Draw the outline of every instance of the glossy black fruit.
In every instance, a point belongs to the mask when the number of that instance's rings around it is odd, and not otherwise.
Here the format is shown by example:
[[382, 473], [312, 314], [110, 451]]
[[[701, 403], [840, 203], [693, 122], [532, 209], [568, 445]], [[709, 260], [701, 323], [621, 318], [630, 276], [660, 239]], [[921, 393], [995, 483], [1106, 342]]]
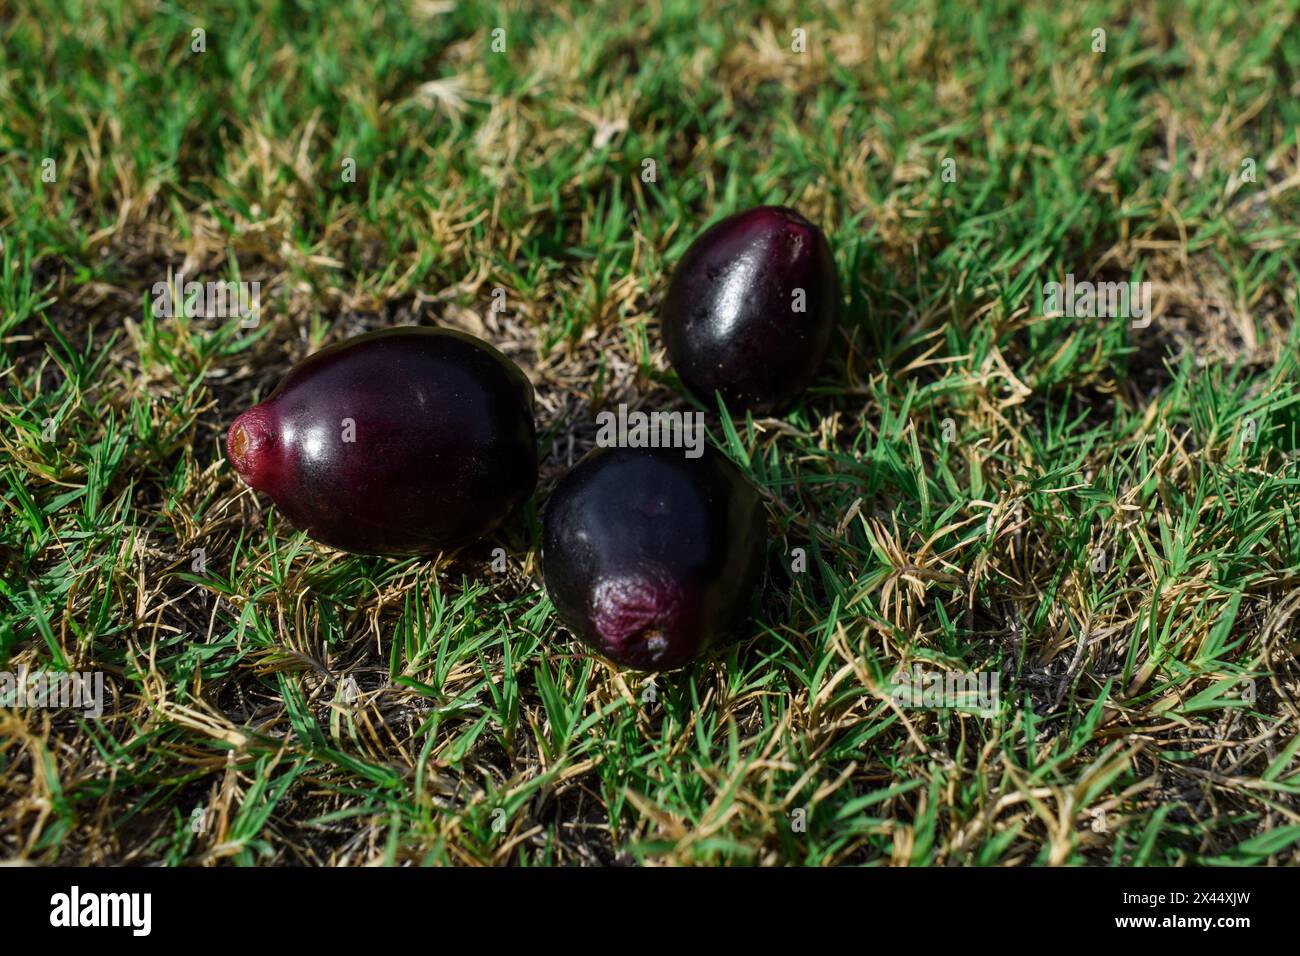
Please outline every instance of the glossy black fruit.
[[729, 217], [709, 228], [693, 242], [678, 265], [671, 280], [662, 313], [663, 336], [672, 364], [687, 387], [704, 402], [713, 404], [715, 390], [721, 393], [731, 411], [775, 412], [798, 396], [813, 380], [824, 357], [839, 316], [839, 288], [833, 255], [821, 229], [791, 209], [766, 205]]
[[443, 329], [405, 327], [363, 335], [319, 351], [295, 367], [265, 401], [240, 415], [227, 434], [227, 454], [246, 483], [269, 496], [293, 524], [327, 545], [354, 552], [402, 554], [428, 553], [464, 545], [489, 532], [531, 495], [538, 475], [531, 384], [513, 362], [487, 344], [464, 333]]
[[692, 661], [712, 643], [728, 635], [744, 617], [761, 572], [765, 534], [764, 514], [757, 491], [730, 460], [707, 445], [701, 458], [689, 459], [680, 448], [599, 449], [584, 459], [562, 481], [549, 500], [544, 517], [542, 564], [546, 586], [562, 621], [587, 645], [620, 665], [641, 670], [671, 670]]

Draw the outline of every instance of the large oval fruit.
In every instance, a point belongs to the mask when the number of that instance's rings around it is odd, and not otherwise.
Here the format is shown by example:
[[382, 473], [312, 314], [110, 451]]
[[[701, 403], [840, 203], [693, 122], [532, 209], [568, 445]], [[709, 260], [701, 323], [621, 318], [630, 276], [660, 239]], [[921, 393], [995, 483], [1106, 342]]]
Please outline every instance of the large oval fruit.
[[531, 385], [515, 363], [473, 336], [446, 329], [403, 327], [360, 336], [316, 352], [294, 368], [266, 400], [240, 415], [227, 434], [227, 454], [246, 483], [268, 495], [293, 524], [326, 545], [361, 553], [420, 554], [461, 546], [489, 532], [530, 496], [536, 482], [537, 464]]
[[702, 457], [688, 459], [679, 448], [598, 449], [577, 465], [561, 482], [549, 500], [544, 517], [542, 565], [546, 587], [562, 621], [587, 645], [620, 665], [642, 670], [671, 670], [692, 661], [713, 642], [727, 635], [743, 619], [759, 577], [764, 553], [765, 524], [759, 494], [730, 460], [707, 445]]
[[820, 228], [786, 207], [763, 206], [724, 219], [700, 234], [681, 259], [671, 279], [662, 314], [663, 337], [672, 363], [687, 388], [710, 405], [720, 391], [730, 410], [776, 411], [797, 397], [812, 382], [824, 357], [839, 314], [839, 290], [834, 258]]

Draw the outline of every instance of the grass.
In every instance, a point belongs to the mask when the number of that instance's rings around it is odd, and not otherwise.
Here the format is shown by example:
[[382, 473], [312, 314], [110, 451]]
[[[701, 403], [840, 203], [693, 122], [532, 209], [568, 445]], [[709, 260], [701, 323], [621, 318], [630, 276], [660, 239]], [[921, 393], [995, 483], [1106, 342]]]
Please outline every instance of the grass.
[[[59, 710], [0, 708], [0, 846], [6, 858], [46, 863], [291, 864], [1294, 864], [1299, 856], [1300, 334], [1296, 332], [1300, 206], [1300, 6], [1232, 3], [733, 3], [705, 16], [683, 1], [558, 6], [344, 0], [317, 14], [304, 5], [217, 0], [190, 13], [174, 5], [42, 0], [0, 18], [0, 341], [3, 349], [0, 667], [105, 672], [111, 696], [102, 720]], [[583, 654], [558, 624], [539, 577], [536, 518], [550, 488], [594, 440], [596, 411], [622, 400], [651, 409], [689, 407], [663, 356], [656, 315], [670, 268], [705, 223], [763, 201], [793, 204], [828, 231], [844, 284], [846, 319], [819, 382], [783, 420], [709, 418], [710, 434], [764, 490], [771, 516], [770, 575], [741, 639], [685, 672], [655, 677], [616, 670]], [[537, 386], [543, 481], [533, 507], [493, 540], [435, 561], [346, 556], [307, 541], [236, 480], [220, 446], [226, 425], [312, 349], [367, 329], [442, 323], [481, 335], [517, 360]], [[173, 275], [261, 282], [262, 322], [155, 316], [149, 289]], [[888, 693], [891, 673], [919, 664], [933, 671], [997, 671], [1001, 693], [995, 715], [899, 706]], [[1042, 285], [1070, 273], [1094, 281], [1150, 281], [1152, 322], [1043, 316]]]

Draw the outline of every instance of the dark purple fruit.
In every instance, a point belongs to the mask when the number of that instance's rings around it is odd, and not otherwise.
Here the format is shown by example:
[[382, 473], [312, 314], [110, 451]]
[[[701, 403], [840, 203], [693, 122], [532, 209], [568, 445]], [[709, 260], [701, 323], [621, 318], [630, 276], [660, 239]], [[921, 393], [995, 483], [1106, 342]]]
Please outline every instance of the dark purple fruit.
[[267, 494], [294, 525], [328, 546], [361, 553], [424, 554], [465, 545], [492, 530], [532, 493], [538, 475], [531, 385], [516, 365], [489, 345], [469, 335], [446, 329], [404, 327], [363, 335], [316, 352], [293, 369], [265, 401], [240, 415], [227, 434], [228, 455], [246, 484]]
[[824, 357], [839, 314], [838, 277], [830, 248], [820, 228], [787, 207], [763, 206], [729, 217], [710, 227], [693, 242], [677, 266], [670, 283], [662, 314], [663, 337], [672, 363], [685, 385], [700, 399], [712, 405], [716, 389], [732, 411], [774, 412], [796, 398], [813, 380]]
[[544, 517], [542, 567], [546, 586], [562, 622], [587, 645], [620, 665], [640, 670], [670, 670], [691, 662], [712, 643], [728, 635], [742, 621], [758, 581], [764, 553], [765, 523], [759, 494], [731, 461], [707, 445], [701, 458], [688, 459], [680, 448], [599, 449], [584, 459], [561, 482], [550, 499]]

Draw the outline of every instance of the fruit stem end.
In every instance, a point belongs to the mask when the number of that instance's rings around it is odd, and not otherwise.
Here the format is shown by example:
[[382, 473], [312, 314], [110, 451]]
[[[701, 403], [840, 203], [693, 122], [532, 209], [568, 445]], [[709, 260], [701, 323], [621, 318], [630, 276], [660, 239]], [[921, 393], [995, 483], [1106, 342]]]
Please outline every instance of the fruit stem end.
[[245, 412], [237, 418], [228, 431], [226, 442], [228, 457], [243, 480], [253, 488], [260, 487], [273, 432], [270, 414], [260, 405]]

